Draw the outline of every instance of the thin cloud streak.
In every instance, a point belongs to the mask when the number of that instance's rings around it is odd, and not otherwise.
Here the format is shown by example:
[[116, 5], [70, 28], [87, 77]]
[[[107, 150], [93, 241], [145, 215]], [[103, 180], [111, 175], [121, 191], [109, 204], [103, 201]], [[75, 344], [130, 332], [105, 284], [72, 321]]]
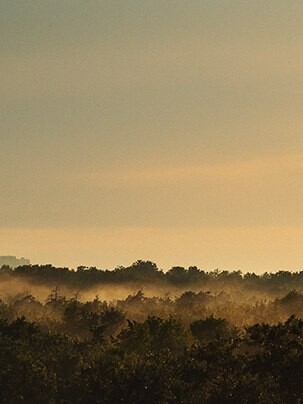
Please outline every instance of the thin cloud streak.
[[147, 187], [159, 184], [162, 185], [184, 182], [203, 182], [210, 183], [226, 181], [239, 182], [248, 182], [260, 179], [265, 181], [267, 178], [271, 179], [277, 176], [281, 178], [293, 174], [297, 175], [303, 171], [303, 153], [293, 155], [286, 155], [268, 156], [264, 158], [235, 161], [212, 164], [205, 164], [161, 165], [156, 164], [152, 167], [148, 161], [146, 165], [141, 164], [134, 168], [113, 168], [109, 170], [104, 169], [99, 172], [77, 172], [67, 176], [67, 179], [79, 184], [84, 183], [98, 187], [141, 186]]

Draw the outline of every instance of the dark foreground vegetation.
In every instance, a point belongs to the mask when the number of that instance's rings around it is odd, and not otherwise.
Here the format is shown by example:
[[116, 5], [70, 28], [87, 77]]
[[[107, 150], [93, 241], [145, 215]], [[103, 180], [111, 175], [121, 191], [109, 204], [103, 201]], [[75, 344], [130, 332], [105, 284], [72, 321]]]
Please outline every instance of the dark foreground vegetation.
[[223, 271], [204, 272], [195, 267], [187, 269], [176, 267], [164, 274], [154, 263], [138, 261], [128, 268], [117, 268], [113, 272], [81, 267], [76, 271], [48, 266], [26, 266], [15, 269], [2, 267], [0, 273], [0, 403], [162, 403], [303, 403], [303, 273], [280, 272], [260, 275]]

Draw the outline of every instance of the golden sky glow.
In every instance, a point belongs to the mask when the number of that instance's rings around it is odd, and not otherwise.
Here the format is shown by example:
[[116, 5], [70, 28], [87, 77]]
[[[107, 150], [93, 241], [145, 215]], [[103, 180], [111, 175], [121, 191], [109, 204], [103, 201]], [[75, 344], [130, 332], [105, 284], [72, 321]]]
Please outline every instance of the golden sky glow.
[[275, 0], [246, 2], [238, 0], [184, 1], [139, 0], [22, 2], [14, 0], [0, 3], [1, 64], [0, 69], [0, 188], [0, 255], [26, 255], [34, 262], [76, 266], [82, 264], [110, 267], [130, 263], [139, 258], [153, 260], [166, 269], [173, 265], [197, 265], [204, 269], [223, 268], [261, 271], [303, 268], [302, 240], [303, 232], [303, 52], [303, 2]]

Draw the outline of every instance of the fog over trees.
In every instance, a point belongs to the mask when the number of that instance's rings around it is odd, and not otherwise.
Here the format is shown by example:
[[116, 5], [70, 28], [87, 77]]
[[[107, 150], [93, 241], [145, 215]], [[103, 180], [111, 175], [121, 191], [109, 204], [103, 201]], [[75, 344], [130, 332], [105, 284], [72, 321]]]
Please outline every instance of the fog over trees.
[[138, 261], [128, 267], [119, 267], [112, 271], [83, 267], [74, 270], [46, 265], [29, 265], [12, 268], [4, 265], [0, 271], [0, 355], [1, 362], [0, 379], [0, 402], [7, 403], [244, 403], [298, 403], [303, 397], [302, 377], [303, 373], [303, 272], [292, 273], [284, 271], [259, 275], [237, 271], [216, 271], [206, 272], [195, 267], [174, 267], [166, 272], [161, 271], [156, 264], [149, 261]]

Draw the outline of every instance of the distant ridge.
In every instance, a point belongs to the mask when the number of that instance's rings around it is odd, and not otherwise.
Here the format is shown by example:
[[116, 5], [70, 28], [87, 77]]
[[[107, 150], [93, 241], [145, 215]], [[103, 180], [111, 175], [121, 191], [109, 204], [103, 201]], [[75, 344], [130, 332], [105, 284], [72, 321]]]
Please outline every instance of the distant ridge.
[[19, 258], [18, 258], [15, 256], [0, 256], [0, 268], [5, 265], [6, 265], [12, 268], [15, 268], [19, 266], [26, 265], [30, 265], [30, 260], [23, 257]]

